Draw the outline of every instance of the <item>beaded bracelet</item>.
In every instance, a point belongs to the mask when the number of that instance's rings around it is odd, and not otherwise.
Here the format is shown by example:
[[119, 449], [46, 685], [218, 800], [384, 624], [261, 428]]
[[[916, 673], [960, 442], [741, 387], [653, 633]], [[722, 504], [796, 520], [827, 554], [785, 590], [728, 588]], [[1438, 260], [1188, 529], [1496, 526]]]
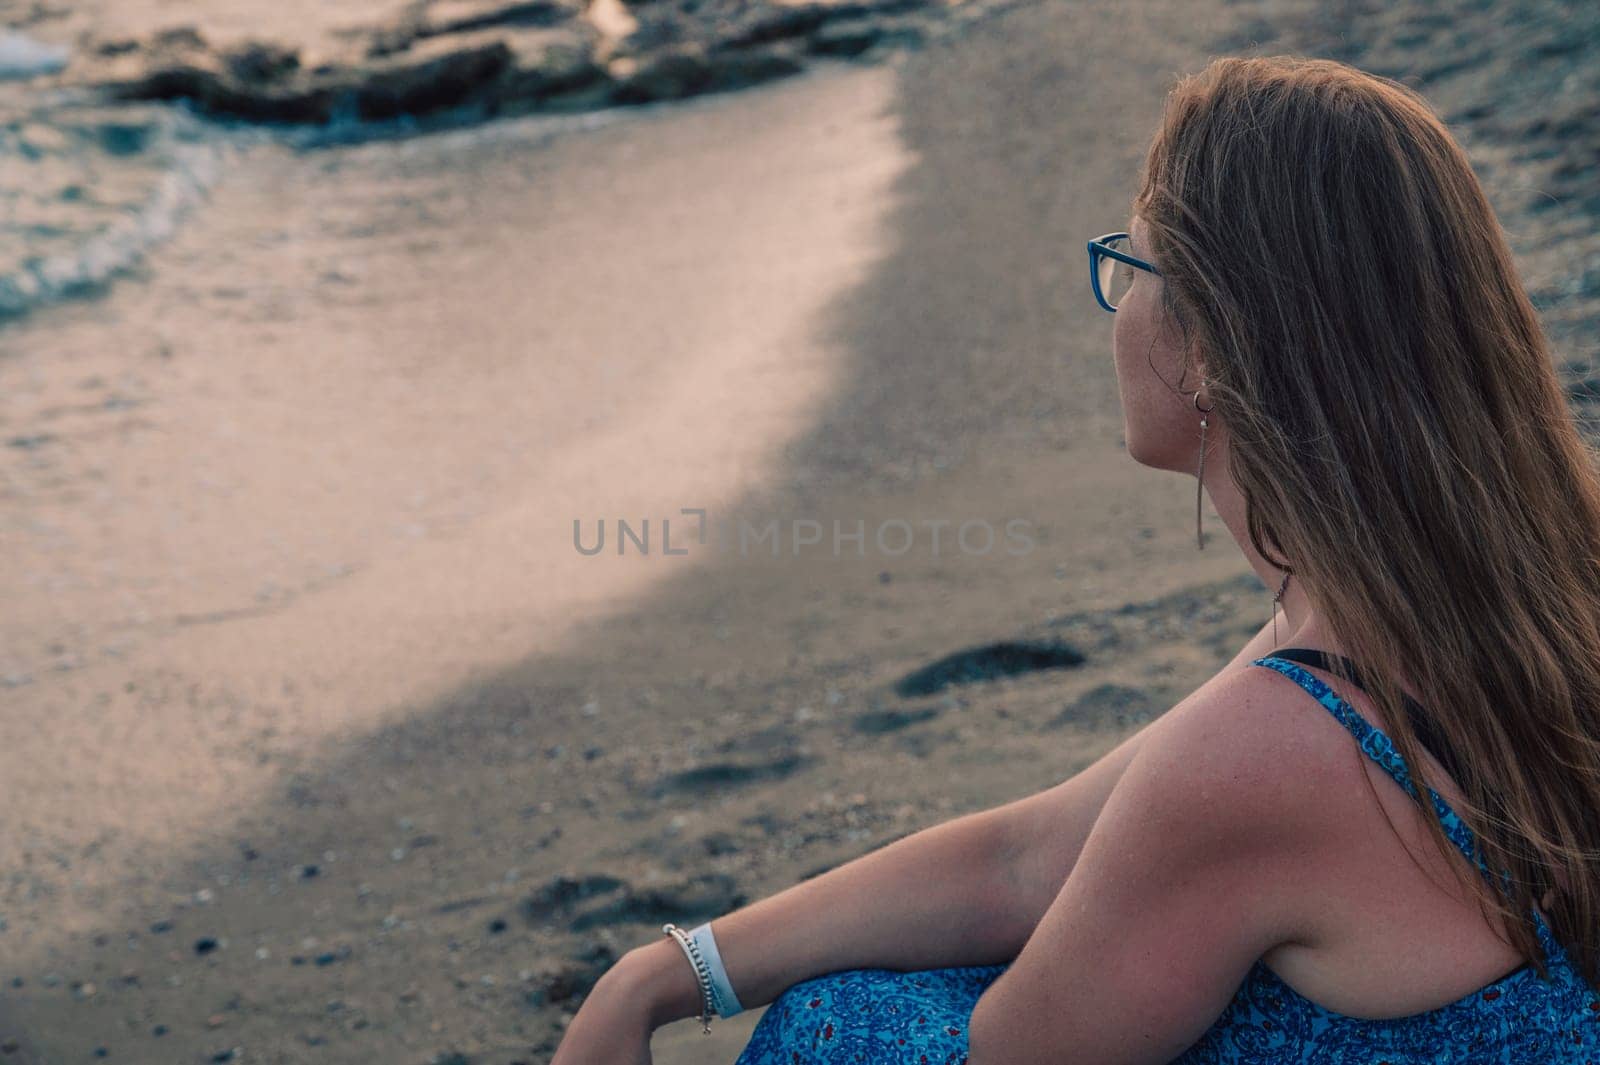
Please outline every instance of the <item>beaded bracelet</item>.
[[669, 935], [675, 939], [684, 952], [694, 970], [700, 988], [702, 1000], [702, 1012], [700, 1018], [704, 1034], [710, 1034], [710, 1020], [714, 1007], [712, 983], [709, 967], [698, 948], [688, 936], [676, 924], [668, 923], [662, 927], [663, 933]]

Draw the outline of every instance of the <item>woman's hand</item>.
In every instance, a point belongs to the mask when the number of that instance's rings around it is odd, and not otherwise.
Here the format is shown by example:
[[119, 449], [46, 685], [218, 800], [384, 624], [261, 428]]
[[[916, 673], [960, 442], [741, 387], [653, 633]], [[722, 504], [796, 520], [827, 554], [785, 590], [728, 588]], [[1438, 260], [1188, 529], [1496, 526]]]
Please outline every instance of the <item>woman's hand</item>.
[[626, 974], [613, 967], [594, 985], [565, 1033], [549, 1065], [652, 1065], [650, 1041], [654, 1026], [652, 1019], [653, 1002], [638, 993]]

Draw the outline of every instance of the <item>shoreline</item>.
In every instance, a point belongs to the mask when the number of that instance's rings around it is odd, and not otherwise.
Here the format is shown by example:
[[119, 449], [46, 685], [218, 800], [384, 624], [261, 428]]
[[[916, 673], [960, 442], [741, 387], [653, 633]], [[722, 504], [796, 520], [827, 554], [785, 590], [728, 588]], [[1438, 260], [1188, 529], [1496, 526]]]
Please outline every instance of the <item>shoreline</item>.
[[[0, 518], [17, 544], [0, 569], [16, 607], [0, 638], [48, 664], [0, 695], [12, 731], [0, 759], [11, 818], [0, 906], [10, 967], [0, 1022], [20, 1061], [239, 1055], [242, 1060], [425, 1061], [495, 1065], [546, 1060], [587, 982], [666, 921], [713, 917], [913, 831], [1059, 783], [1211, 676], [1269, 616], [1270, 600], [1207, 507], [1208, 549], [1194, 550], [1194, 481], [1137, 467], [1124, 451], [1107, 316], [1086, 292], [1081, 236], [1118, 227], [1168, 80], [1214, 52], [1311, 41], [1303, 4], [1083, 3], [1019, 7], [888, 65], [821, 71], [548, 142], [509, 124], [305, 154], [269, 147], [136, 275], [98, 301], [53, 307], [7, 328], [16, 351], [0, 362], [5, 425], [45, 444], [10, 453]], [[1027, 518], [1036, 540], [1028, 554], [934, 554], [923, 537], [906, 553], [580, 557], [571, 545], [572, 518], [674, 516], [686, 505], [718, 514], [913, 524]], [[656, 1065], [733, 1061], [760, 1008], [703, 1035], [691, 1019], [656, 1033]], [[1560, 256], [1595, 238], [1567, 213], [1571, 242], [1532, 248], [1533, 288], [1558, 286]], [[1484, 138], [1492, 173], [1514, 190], [1551, 165]], [[1593, 309], [1580, 291], [1553, 309], [1572, 328]], [[1000, 665], [1015, 646], [1044, 650], [1032, 669]], [[1457, 79], [1440, 94], [1469, 111], [1475, 86]], [[1093, 25], [1119, 27], [1090, 53], [1077, 46]]]

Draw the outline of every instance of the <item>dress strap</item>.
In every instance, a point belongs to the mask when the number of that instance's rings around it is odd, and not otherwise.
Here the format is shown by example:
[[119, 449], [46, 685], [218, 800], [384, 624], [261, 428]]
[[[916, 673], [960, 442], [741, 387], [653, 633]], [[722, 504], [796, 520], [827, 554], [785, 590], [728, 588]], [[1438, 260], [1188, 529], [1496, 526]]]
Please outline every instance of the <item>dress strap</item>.
[[[1333, 691], [1326, 683], [1297, 664], [1284, 658], [1270, 655], [1253, 660], [1250, 664], [1274, 669], [1294, 681], [1327, 709], [1357, 740], [1362, 751], [1370, 757], [1416, 801], [1423, 801], [1404, 760], [1390, 738]], [[1428, 787], [1428, 798], [1447, 836], [1462, 854], [1493, 884], [1494, 877], [1479, 851], [1474, 833], [1436, 790]], [[1556, 953], [1555, 940], [1542, 915], [1535, 909], [1533, 913], [1539, 937], [1547, 958]], [[1501, 889], [1509, 884], [1509, 872], [1501, 871]]]
[[[1465, 779], [1464, 765], [1446, 736], [1435, 725], [1433, 719], [1410, 695], [1402, 692], [1402, 705], [1414, 732], [1424, 749], [1437, 758], [1454, 780], [1459, 782]], [[1347, 682], [1358, 689], [1370, 692], [1370, 688], [1361, 671], [1349, 658], [1314, 649], [1291, 647], [1275, 649], [1270, 656], [1316, 667], [1330, 673], [1335, 673], [1334, 663], [1341, 665], [1348, 676]]]

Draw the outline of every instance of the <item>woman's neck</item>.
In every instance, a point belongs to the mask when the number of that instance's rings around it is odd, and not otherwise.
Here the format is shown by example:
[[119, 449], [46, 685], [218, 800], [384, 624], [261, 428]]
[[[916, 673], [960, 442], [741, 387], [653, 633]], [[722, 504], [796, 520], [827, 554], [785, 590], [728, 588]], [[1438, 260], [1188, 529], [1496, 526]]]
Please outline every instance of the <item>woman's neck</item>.
[[[1215, 451], [1208, 447], [1204, 490], [1235, 543], [1265, 587], [1274, 595], [1283, 584], [1284, 570], [1270, 562], [1256, 551], [1249, 538], [1245, 501], [1229, 471], [1225, 453], [1226, 443], [1220, 439]], [[1328, 648], [1332, 646], [1305, 588], [1295, 576], [1291, 574], [1277, 603], [1277, 646], [1284, 647], [1295, 645]]]

